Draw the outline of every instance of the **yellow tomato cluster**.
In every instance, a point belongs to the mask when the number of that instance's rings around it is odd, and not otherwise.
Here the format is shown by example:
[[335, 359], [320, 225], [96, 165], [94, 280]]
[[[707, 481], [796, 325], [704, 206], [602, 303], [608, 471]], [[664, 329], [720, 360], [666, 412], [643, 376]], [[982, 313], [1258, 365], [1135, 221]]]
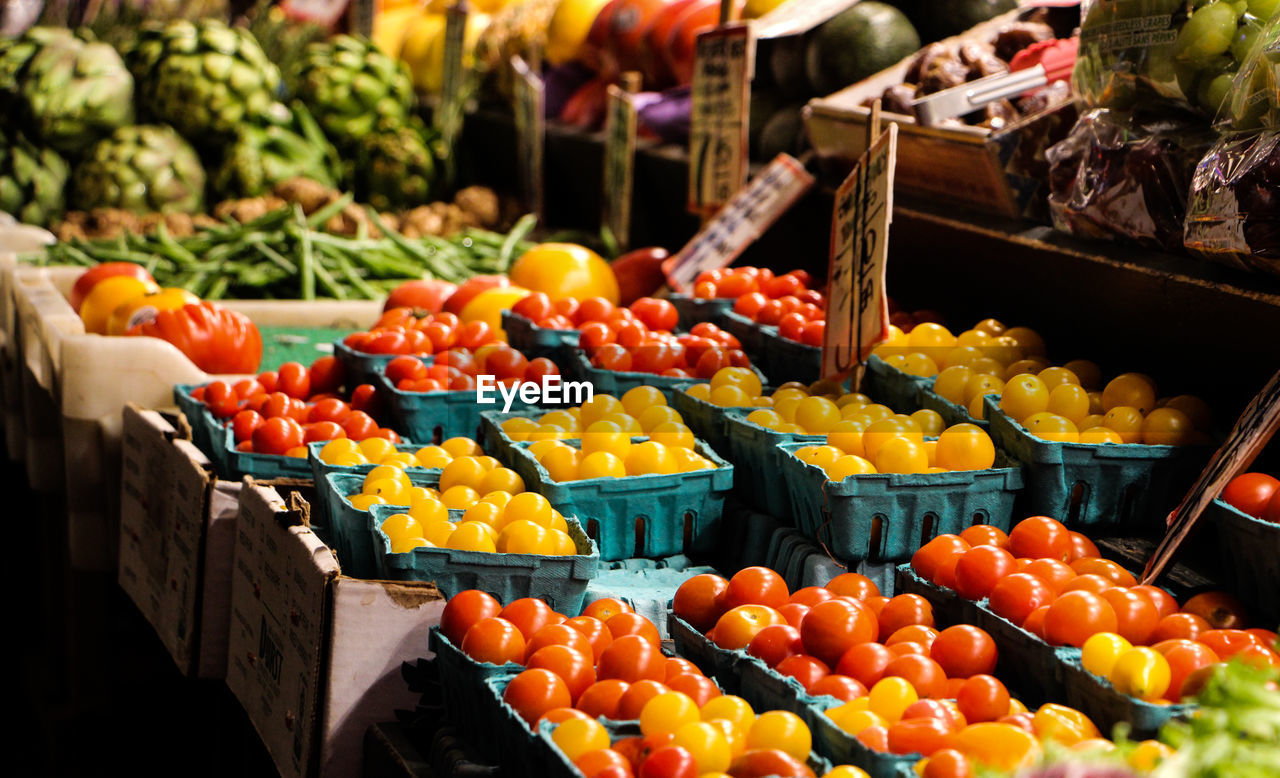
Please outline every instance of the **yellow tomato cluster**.
[[960, 470], [980, 470], [992, 467], [995, 460], [995, 447], [987, 433], [974, 424], [958, 424], [944, 430], [933, 440], [926, 440], [925, 426], [916, 419], [922, 416], [931, 423], [936, 413], [925, 410], [909, 416], [901, 414], [889, 415], [865, 425], [859, 420], [848, 419], [837, 423], [827, 435], [827, 445], [806, 446], [796, 450], [795, 455], [803, 461], [822, 468], [830, 480], [839, 481], [853, 475], [880, 473], [933, 473]]
[[727, 367], [719, 370], [714, 374], [710, 382], [692, 385], [683, 390], [690, 396], [720, 407], [746, 407], [771, 405], [768, 398], [762, 397], [763, 388], [758, 376], [748, 368], [738, 367]]
[[621, 399], [608, 394], [599, 394], [580, 406], [547, 412], [537, 419], [516, 417], [504, 421], [501, 426], [505, 434], [515, 441], [531, 441], [575, 439], [595, 433], [625, 433], [629, 435], [682, 433], [689, 432], [679, 412], [668, 406], [666, 398], [660, 390], [651, 386], [638, 386], [624, 393]]
[[1151, 702], [1161, 701], [1168, 691], [1172, 676], [1171, 666], [1163, 654], [1146, 646], [1133, 646], [1127, 639], [1116, 633], [1100, 632], [1087, 639], [1082, 647], [1081, 661], [1084, 668], [1094, 674], [1107, 679], [1122, 694]]
[[887, 340], [876, 347], [872, 352], [889, 364], [909, 374], [924, 377], [937, 375], [940, 370], [959, 365], [973, 366], [984, 373], [1002, 376], [1015, 364], [1029, 359], [1042, 358], [1045, 353], [1044, 341], [1035, 331], [1025, 327], [1008, 328], [996, 319], [987, 319], [956, 336], [942, 324], [927, 322], [919, 323], [908, 333], [890, 324]]
[[[1184, 445], [1207, 442], [1210, 420], [1208, 407], [1202, 400], [1187, 394], [1159, 401], [1153, 379], [1138, 373], [1125, 373], [1114, 378], [1100, 391], [1091, 391], [1080, 375], [1067, 367], [1047, 367], [1036, 373], [1021, 373], [1013, 376], [999, 389], [1001, 410], [1037, 437], [1051, 441], [1092, 444]], [[974, 404], [982, 402], [979, 395]]]
[[479, 445], [472, 438], [456, 437], [444, 441], [439, 445], [424, 446], [411, 454], [398, 449], [389, 440], [382, 438], [369, 438], [359, 442], [344, 438], [332, 440], [323, 447], [318, 455], [321, 461], [336, 466], [382, 465], [387, 464], [403, 467], [443, 468], [457, 457], [478, 455], [482, 453]]
[[531, 444], [530, 451], [554, 481], [563, 482], [595, 478], [682, 473], [716, 468], [715, 464], [695, 451], [693, 434], [686, 429], [680, 431], [655, 429], [648, 440], [639, 443], [631, 441], [631, 433], [623, 431], [587, 431], [582, 437], [579, 448], [561, 441], [543, 440]]
[[542, 496], [534, 492], [510, 493], [495, 490], [467, 508], [461, 520], [455, 523], [449, 519], [448, 510], [440, 499], [427, 496], [412, 503], [408, 512], [389, 515], [380, 526], [390, 540], [393, 553], [404, 553], [420, 547], [441, 548], [498, 553], [516, 553], [552, 556], [576, 555], [579, 551], [569, 534], [566, 519]]
[[349, 501], [356, 507], [365, 511], [373, 504], [410, 505], [417, 499], [430, 499], [440, 502], [445, 509], [467, 510], [484, 497], [499, 493], [509, 496], [523, 492], [525, 488], [523, 480], [515, 471], [501, 466], [495, 458], [487, 456], [464, 455], [455, 458], [442, 468], [438, 488], [413, 486], [401, 463], [380, 464], [366, 475], [360, 492], [349, 496]]
[[[641, 709], [639, 722], [644, 737], [670, 739], [670, 744], [684, 748], [696, 763], [698, 774], [702, 776], [726, 775], [734, 761], [748, 751], [760, 749], [776, 749], [801, 762], [809, 760], [813, 743], [812, 733], [802, 719], [793, 713], [779, 710], [756, 713], [743, 698], [731, 695], [715, 696], [700, 707], [692, 698], [678, 691], [668, 691], [653, 696]], [[610, 748], [611, 740], [608, 731], [594, 718], [572, 718], [559, 723], [552, 734], [552, 739], [571, 761], [577, 762], [591, 752]], [[824, 774], [823, 778], [867, 778], [867, 773], [853, 766], [839, 766]]]

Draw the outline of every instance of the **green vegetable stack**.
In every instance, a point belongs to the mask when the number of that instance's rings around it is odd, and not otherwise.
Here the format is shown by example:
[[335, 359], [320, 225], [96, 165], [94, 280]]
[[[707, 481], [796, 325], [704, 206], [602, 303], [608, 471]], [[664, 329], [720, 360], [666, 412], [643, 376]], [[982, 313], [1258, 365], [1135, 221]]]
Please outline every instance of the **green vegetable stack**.
[[202, 145], [216, 146], [232, 138], [242, 125], [262, 125], [270, 122], [280, 82], [280, 73], [247, 30], [230, 27], [216, 20], [203, 20], [196, 23], [183, 21], [172, 23], [158, 32], [142, 36], [128, 55], [130, 69], [138, 80], [139, 103], [146, 117], [172, 125], [187, 138]]
[[75, 170], [73, 204], [80, 209], [111, 207], [137, 212], [198, 212], [204, 208], [205, 173], [193, 148], [170, 127], [163, 125], [138, 125], [123, 128], [96, 144]]
[[69, 168], [65, 160], [53, 149], [36, 147], [18, 133], [0, 133], [0, 211], [7, 212], [26, 223], [40, 225], [47, 224], [60, 217], [64, 210], [64, 191], [69, 175]]
[[247, 126], [239, 130], [234, 141], [225, 149], [222, 162], [213, 177], [213, 187], [220, 197], [235, 198], [256, 196], [268, 191], [276, 184], [295, 177], [304, 177], [327, 187], [336, 186], [340, 161], [336, 152], [306, 108], [296, 102], [291, 112], [287, 111], [288, 121], [270, 124], [264, 127]]
[[1165, 726], [1160, 738], [1177, 749], [1177, 753], [1165, 761], [1153, 774], [1153, 778], [1274, 778], [1280, 771], [1280, 693], [1275, 686], [1280, 674], [1272, 668], [1258, 669], [1239, 662], [1216, 665], [1197, 699], [1200, 708], [1186, 721], [1175, 721]]

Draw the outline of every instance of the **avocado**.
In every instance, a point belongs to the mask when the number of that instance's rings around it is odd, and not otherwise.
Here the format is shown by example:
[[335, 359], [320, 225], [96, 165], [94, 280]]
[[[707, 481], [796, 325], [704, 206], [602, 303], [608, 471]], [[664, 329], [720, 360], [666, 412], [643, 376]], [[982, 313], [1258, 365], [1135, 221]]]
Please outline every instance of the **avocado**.
[[762, 129], [759, 140], [758, 159], [764, 161], [771, 160], [780, 153], [784, 152], [798, 157], [806, 145], [807, 140], [801, 115], [802, 103], [797, 103], [779, 108], [765, 123]]
[[813, 33], [805, 52], [805, 69], [810, 83], [818, 94], [826, 95], [862, 80], [900, 61], [920, 49], [920, 38], [912, 24], [902, 12], [886, 3], [869, 0], [854, 5], [825, 23]]
[[753, 84], [749, 110], [749, 126], [748, 133], [750, 154], [751, 158], [759, 158], [760, 138], [766, 123], [778, 110], [785, 102], [773, 89], [755, 89]]
[[904, 12], [915, 26], [924, 42], [931, 42], [957, 35], [984, 21], [1017, 8], [1018, 0], [890, 0], [892, 4]]
[[807, 46], [807, 36], [798, 35], [776, 39], [770, 49], [769, 69], [774, 82], [781, 94], [793, 99], [805, 99], [815, 94], [805, 71], [805, 54]]

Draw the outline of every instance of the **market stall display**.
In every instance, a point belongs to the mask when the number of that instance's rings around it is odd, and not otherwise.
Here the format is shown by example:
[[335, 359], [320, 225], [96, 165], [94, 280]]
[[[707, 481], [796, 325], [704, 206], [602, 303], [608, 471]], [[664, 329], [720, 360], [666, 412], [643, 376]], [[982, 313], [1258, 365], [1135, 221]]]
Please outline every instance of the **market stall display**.
[[[1270, 765], [1265, 722], [1279, 660], [1276, 577], [1275, 386], [1240, 411], [1275, 351], [1264, 337], [1280, 297], [1267, 279], [1277, 13], [1272, 2], [1107, 2], [1026, 6], [994, 0], [805, 3], [801, 0], [477, 0], [464, 5], [398, 0], [305, 24], [303, 4], [265, 4], [241, 17], [201, 9], [69, 8], [0, 43], [0, 208], [24, 225], [0, 228], [0, 391], [10, 455], [53, 516], [37, 554], [126, 591], [185, 676], [224, 680], [276, 770], [291, 778], [378, 774], [374, 725], [398, 719], [414, 748], [473, 766], [430, 765], [433, 773], [642, 778], [990, 778], [1098, 770], [1109, 776], [1170, 778]], [[690, 90], [728, 24], [756, 56], [741, 84], [746, 126]], [[1034, 90], [935, 123], [916, 101], [1013, 73], [1036, 76]], [[685, 208], [704, 176], [742, 167], [750, 183], [701, 232]], [[600, 182], [628, 179], [632, 245], [597, 227], [617, 218]], [[1209, 506], [1171, 563], [1153, 550], [1188, 505]], [[692, 115], [730, 134], [716, 149], [685, 148]], [[613, 138], [624, 99], [639, 117], [635, 149]], [[1079, 48], [1069, 81], [1043, 63]], [[518, 182], [541, 165], [541, 197]]]

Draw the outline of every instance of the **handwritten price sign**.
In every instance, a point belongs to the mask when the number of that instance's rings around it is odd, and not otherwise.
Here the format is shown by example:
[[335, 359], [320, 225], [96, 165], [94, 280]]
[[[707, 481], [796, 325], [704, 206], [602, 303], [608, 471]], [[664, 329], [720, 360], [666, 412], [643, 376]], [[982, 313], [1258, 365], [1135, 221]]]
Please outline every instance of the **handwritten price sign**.
[[688, 208], [693, 213], [708, 214], [725, 204], [745, 182], [748, 168], [748, 117], [752, 71], [754, 63], [754, 41], [749, 24], [736, 24], [719, 27], [699, 34], [697, 39], [692, 90]]
[[795, 158], [784, 153], [779, 155], [729, 201], [694, 237], [682, 250], [663, 264], [669, 286], [677, 292], [687, 292], [698, 275], [705, 270], [727, 267], [731, 263], [813, 185], [814, 179]]
[[842, 377], [869, 356], [871, 348], [886, 338], [888, 323], [887, 298], [885, 294], [885, 274], [887, 265], [888, 233], [892, 218], [893, 175], [896, 163], [897, 124], [889, 124], [888, 130], [875, 141], [837, 191], [833, 212], [828, 288], [829, 300], [823, 352], [822, 373], [824, 377]]

